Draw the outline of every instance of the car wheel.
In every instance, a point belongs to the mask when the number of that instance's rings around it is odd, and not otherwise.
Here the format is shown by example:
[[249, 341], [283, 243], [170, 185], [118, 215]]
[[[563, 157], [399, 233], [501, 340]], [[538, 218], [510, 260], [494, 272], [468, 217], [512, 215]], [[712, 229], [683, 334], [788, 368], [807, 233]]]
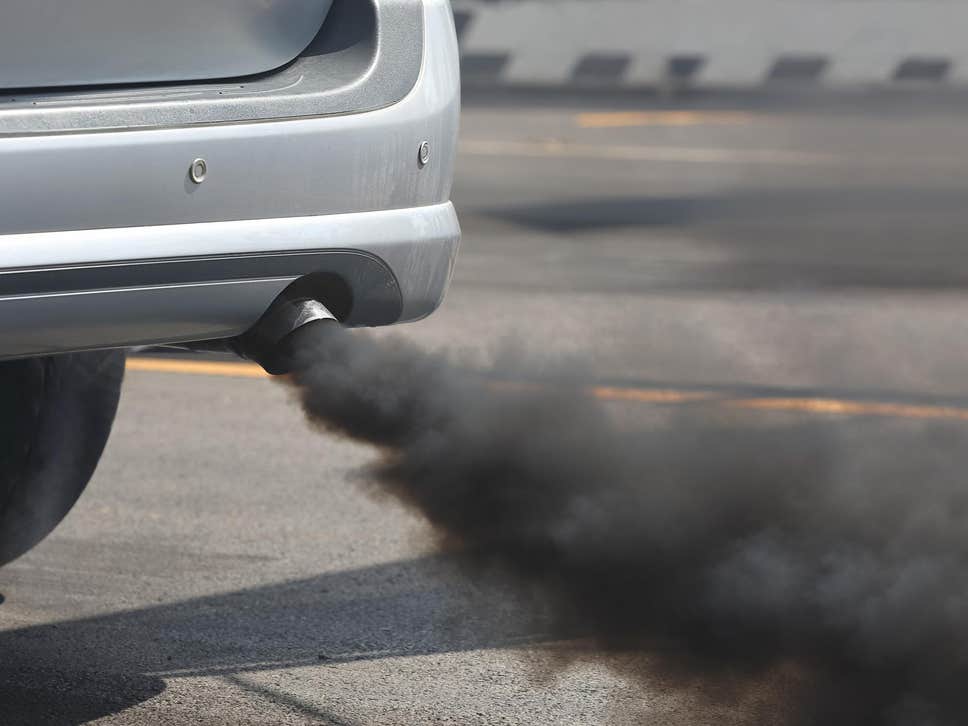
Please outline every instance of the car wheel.
[[109, 435], [116, 411], [124, 369], [124, 353], [120, 351], [98, 351], [0, 362], [0, 565], [7, 563], [29, 550], [51, 532], [73, 506], [93, 474]]

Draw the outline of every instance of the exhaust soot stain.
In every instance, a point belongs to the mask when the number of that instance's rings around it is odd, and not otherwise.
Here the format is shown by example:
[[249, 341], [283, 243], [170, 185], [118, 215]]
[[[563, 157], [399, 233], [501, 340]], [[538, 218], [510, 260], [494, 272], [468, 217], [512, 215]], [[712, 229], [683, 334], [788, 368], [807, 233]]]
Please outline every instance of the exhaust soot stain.
[[381, 447], [382, 457], [372, 474], [382, 487], [422, 512], [447, 541], [460, 543], [470, 562], [498, 569], [516, 583], [537, 590], [553, 612], [556, 636], [588, 635], [597, 652], [644, 656], [649, 680], [700, 694], [706, 705], [741, 705], [764, 698], [769, 715], [752, 717], [752, 722], [815, 724], [957, 724], [968, 710], [968, 586], [964, 577], [968, 556], [968, 488], [950, 464], [965, 439], [945, 433], [927, 438], [923, 451], [899, 441], [870, 453], [873, 465], [856, 466], [854, 450], [817, 425], [778, 426], [698, 423], [684, 419], [638, 432], [619, 426], [601, 403], [582, 393], [578, 384], [561, 377], [540, 389], [497, 391], [447, 361], [402, 342], [348, 333], [335, 326], [315, 325], [300, 331], [298, 372], [292, 376], [308, 416], [329, 430]]

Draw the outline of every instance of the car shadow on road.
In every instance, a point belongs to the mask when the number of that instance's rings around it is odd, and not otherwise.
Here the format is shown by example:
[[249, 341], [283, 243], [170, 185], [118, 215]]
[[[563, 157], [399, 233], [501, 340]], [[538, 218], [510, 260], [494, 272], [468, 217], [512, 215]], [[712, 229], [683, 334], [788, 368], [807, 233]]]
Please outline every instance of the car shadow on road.
[[[756, 187], [709, 195], [592, 197], [513, 204], [469, 210], [463, 222], [472, 249], [478, 219], [496, 219], [554, 237], [576, 249], [585, 249], [586, 258], [560, 257], [560, 276], [576, 290], [587, 290], [591, 271], [616, 252], [601, 251], [608, 240], [623, 240], [631, 251], [624, 267], [609, 269], [607, 290], [613, 294], [640, 291], [757, 291], [784, 292], [810, 290], [964, 290], [968, 283], [963, 230], [968, 219], [961, 193], [936, 187], [874, 186], [841, 188], [828, 185], [789, 189]], [[522, 285], [531, 289], [555, 279], [542, 264], [542, 274]]]
[[0, 717], [3, 724], [78, 724], [121, 712], [163, 692], [168, 678], [204, 675], [230, 676], [251, 671], [510, 646], [540, 640], [540, 622], [522, 620], [520, 596], [506, 592], [494, 579], [462, 578], [456, 561], [444, 556], [413, 559], [76, 620], [32, 626], [0, 632]]

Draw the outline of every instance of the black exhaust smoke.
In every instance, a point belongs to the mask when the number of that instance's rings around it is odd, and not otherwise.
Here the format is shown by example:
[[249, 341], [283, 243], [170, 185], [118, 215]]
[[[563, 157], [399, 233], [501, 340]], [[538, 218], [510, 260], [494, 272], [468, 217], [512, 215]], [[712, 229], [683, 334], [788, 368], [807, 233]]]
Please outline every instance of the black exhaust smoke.
[[424, 514], [448, 543], [458, 543], [471, 563], [496, 567], [516, 582], [538, 590], [553, 613], [556, 635], [588, 637], [598, 652], [644, 655], [649, 677], [726, 706], [754, 701], [761, 705], [745, 722], [813, 724], [961, 724], [968, 718], [968, 584], [968, 487], [948, 464], [965, 439], [943, 433], [928, 436], [919, 450], [898, 441], [871, 453], [871, 467], [853, 466], [854, 449], [816, 425], [768, 426], [753, 422], [696, 423], [692, 416], [632, 431], [564, 375], [534, 387], [501, 388], [399, 340], [379, 340], [328, 326], [306, 326], [296, 342], [298, 365], [293, 378], [309, 417], [328, 429], [380, 447], [383, 455], [373, 474], [381, 486]]

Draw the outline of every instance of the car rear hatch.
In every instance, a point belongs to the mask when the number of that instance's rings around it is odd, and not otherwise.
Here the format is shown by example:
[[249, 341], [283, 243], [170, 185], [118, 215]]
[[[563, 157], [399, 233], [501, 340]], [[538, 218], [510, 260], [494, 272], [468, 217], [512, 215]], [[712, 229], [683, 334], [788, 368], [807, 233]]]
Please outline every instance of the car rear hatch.
[[333, 0], [11, 0], [0, 7], [0, 89], [190, 81], [250, 75], [273, 70], [291, 61], [310, 43], [323, 24]]

